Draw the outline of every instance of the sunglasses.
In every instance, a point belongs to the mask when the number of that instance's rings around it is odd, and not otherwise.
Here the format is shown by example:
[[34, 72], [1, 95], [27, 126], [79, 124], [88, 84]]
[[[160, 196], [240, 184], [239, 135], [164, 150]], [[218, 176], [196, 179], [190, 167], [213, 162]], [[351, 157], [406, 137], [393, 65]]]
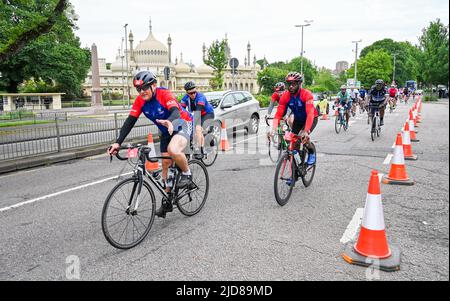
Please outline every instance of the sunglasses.
[[189, 95], [193, 95], [197, 93], [196, 91], [187, 93]]
[[149, 89], [151, 86], [152, 85], [144, 85], [142, 86], [136, 87], [136, 90], [140, 93], [141, 91], [145, 91]]

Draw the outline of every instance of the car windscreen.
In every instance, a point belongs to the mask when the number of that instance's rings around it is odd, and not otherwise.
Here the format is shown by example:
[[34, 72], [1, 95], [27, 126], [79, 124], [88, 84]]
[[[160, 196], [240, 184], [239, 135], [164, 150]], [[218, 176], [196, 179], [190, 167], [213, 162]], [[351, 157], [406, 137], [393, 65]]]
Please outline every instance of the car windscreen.
[[213, 108], [217, 108], [218, 107], [223, 96], [223, 94], [219, 93], [206, 93], [205, 96], [207, 100], [213, 107]]

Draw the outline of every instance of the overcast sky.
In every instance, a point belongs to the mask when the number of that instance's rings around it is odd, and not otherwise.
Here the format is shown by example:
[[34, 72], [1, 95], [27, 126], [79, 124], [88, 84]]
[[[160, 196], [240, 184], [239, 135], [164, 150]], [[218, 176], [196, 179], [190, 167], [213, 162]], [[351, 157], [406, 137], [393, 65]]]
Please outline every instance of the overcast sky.
[[238, 58], [243, 65], [248, 41], [252, 44], [252, 61], [255, 54], [259, 60], [265, 55], [269, 62], [284, 61], [300, 55], [301, 43], [301, 29], [293, 26], [308, 20], [315, 21], [304, 31], [304, 44], [305, 56], [317, 65], [333, 69], [337, 61], [344, 60], [354, 62], [353, 41], [362, 39], [361, 48], [365, 47], [380, 39], [389, 38], [398, 41], [409, 41], [416, 45], [422, 29], [438, 18], [447, 26], [449, 22], [449, 0], [342, 0], [338, 1], [326, 0], [286, 0], [282, 1], [270, 0], [229, 0], [225, 1], [205, 0], [172, 0], [168, 1], [138, 0], [98, 0], [94, 1], [80, 0], [71, 0], [79, 17], [77, 34], [80, 38], [83, 46], [89, 46], [96, 42], [100, 57], [106, 58], [109, 63], [114, 61], [124, 33], [124, 24], [128, 23], [135, 37], [135, 45], [147, 37], [149, 30], [149, 18], [151, 17], [154, 37], [166, 45], [168, 34], [172, 36], [174, 57], [183, 52], [184, 61], [193, 63], [198, 66], [202, 63], [202, 46], [204, 41], [208, 47], [211, 42], [228, 34], [232, 55]]

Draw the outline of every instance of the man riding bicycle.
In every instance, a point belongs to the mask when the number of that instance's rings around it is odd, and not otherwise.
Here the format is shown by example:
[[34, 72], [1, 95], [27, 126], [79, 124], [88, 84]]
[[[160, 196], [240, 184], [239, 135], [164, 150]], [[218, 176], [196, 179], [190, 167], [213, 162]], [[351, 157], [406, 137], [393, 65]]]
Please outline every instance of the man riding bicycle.
[[[162, 156], [170, 156], [172, 160], [163, 160], [162, 165], [162, 178], [166, 183], [169, 168], [173, 160], [181, 170], [182, 174], [177, 185], [178, 188], [182, 188], [192, 183], [192, 176], [184, 150], [190, 141], [192, 133], [192, 115], [179, 105], [177, 100], [169, 90], [156, 87], [157, 81], [155, 74], [148, 71], [142, 71], [135, 76], [133, 83], [139, 94], [134, 103], [131, 111], [121, 130], [116, 143], [112, 144], [108, 150], [108, 155], [116, 155], [121, 145], [136, 123], [142, 112], [150, 120], [158, 127], [160, 136], [160, 148]], [[160, 217], [165, 217], [165, 213], [173, 211], [172, 204], [163, 198], [161, 207], [157, 210], [155, 214]]]
[[356, 106], [358, 102], [359, 93], [358, 89], [355, 88], [357, 87], [351, 86], [350, 91], [350, 96], [352, 104], [351, 108], [352, 110], [352, 112], [353, 118], [356, 114]]
[[359, 91], [359, 104], [362, 110], [364, 111], [366, 106], [365, 100], [366, 98], [367, 90], [363, 87], [365, 86], [361, 86], [360, 90]]
[[370, 109], [369, 113], [369, 117], [372, 118], [376, 109], [373, 107], [378, 107], [380, 112], [380, 126], [384, 126], [384, 117], [386, 102], [386, 96], [387, 92], [385, 86], [384, 81], [380, 79], [376, 80], [375, 84], [371, 89], [369, 93], [369, 100], [371, 109]]
[[275, 90], [272, 96], [270, 104], [268, 110], [268, 116], [270, 116], [276, 103], [278, 103], [281, 98], [282, 95], [285, 91], [285, 84], [281, 82], [280, 82], [276, 84], [274, 90]]
[[336, 105], [340, 105], [344, 107], [347, 124], [349, 124], [350, 115], [350, 111], [352, 107], [352, 101], [350, 95], [351, 94], [347, 91], [347, 87], [344, 85], [342, 85], [341, 88], [340, 92], [338, 93], [337, 98], [335, 102]]
[[292, 133], [301, 136], [304, 140], [308, 141], [305, 145], [308, 151], [308, 156], [307, 165], [314, 165], [316, 161], [316, 156], [309, 142], [309, 136], [315, 128], [318, 122], [318, 118], [319, 114], [314, 106], [314, 97], [310, 91], [301, 88], [303, 81], [303, 77], [300, 73], [292, 72], [286, 76], [286, 82], [289, 88], [288, 89], [289, 93], [284, 93], [281, 97], [277, 111], [273, 121], [273, 125], [269, 135], [274, 136], [275, 131], [278, 127], [280, 120], [286, 115], [288, 108], [292, 111], [293, 118]]
[[195, 132], [197, 147], [200, 146], [200, 154], [198, 154], [198, 149], [196, 149], [194, 157], [197, 159], [203, 158], [204, 152], [205, 139], [203, 135], [203, 130], [207, 130], [210, 134], [213, 130], [213, 125], [215, 116], [214, 113], [214, 109], [210, 103], [207, 100], [204, 94], [198, 92], [195, 83], [192, 81], [190, 81], [185, 84], [184, 88], [187, 94], [183, 98], [180, 105], [194, 115]]
[[389, 92], [389, 98], [390, 96], [389, 102], [393, 104], [393, 108], [395, 109], [396, 107], [398, 96], [398, 91], [394, 84], [392, 84], [388, 92]]

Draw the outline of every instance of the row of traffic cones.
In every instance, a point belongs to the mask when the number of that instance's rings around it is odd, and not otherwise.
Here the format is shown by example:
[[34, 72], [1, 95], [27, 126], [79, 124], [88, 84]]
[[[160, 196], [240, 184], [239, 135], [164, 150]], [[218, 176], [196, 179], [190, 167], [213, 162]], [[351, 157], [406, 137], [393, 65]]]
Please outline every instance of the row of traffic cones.
[[[401, 253], [398, 247], [388, 244], [385, 227], [379, 176], [378, 171], [373, 170], [370, 179], [363, 220], [357, 243], [348, 243], [343, 254], [344, 260], [349, 263], [366, 267], [370, 267], [377, 268], [383, 271], [391, 272], [400, 270]], [[386, 184], [405, 185], [414, 185], [414, 181], [410, 179], [406, 171], [405, 160], [417, 160], [417, 156], [412, 153], [411, 140], [417, 142], [415, 127], [420, 123], [420, 112], [423, 104], [420, 97], [411, 111], [402, 133], [398, 133], [394, 150], [394, 154], [389, 175], [382, 178], [382, 182]]]

